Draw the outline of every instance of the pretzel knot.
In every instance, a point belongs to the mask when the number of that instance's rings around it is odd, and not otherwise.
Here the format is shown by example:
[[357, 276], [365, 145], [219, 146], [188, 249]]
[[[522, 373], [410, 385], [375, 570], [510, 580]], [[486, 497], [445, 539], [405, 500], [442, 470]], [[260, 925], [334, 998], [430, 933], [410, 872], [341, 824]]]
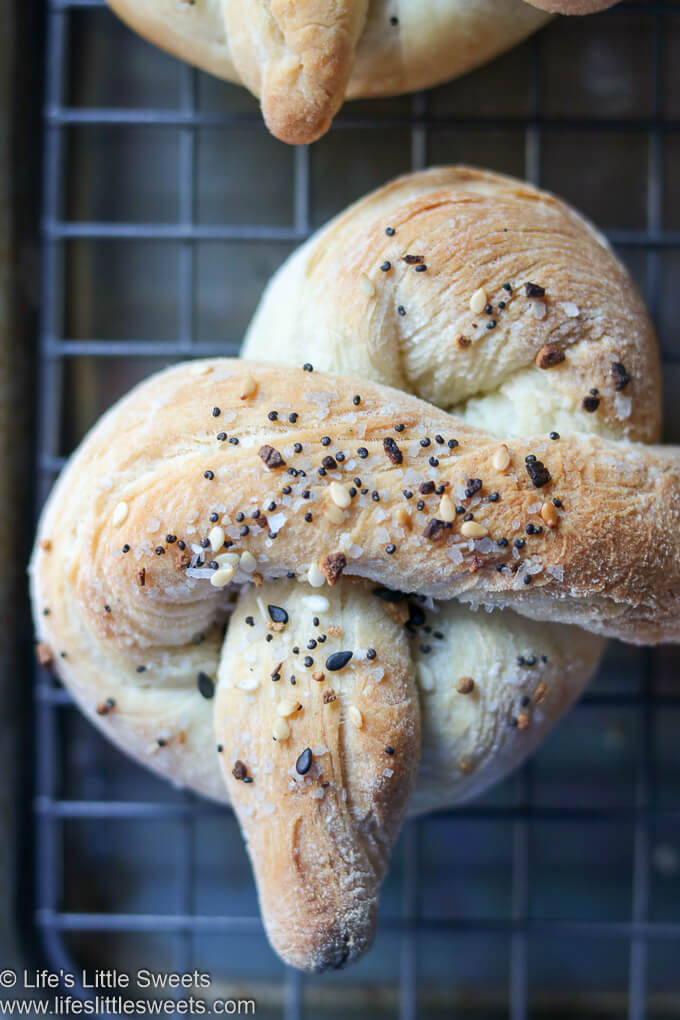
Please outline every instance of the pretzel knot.
[[450, 0], [446, 4], [438, 0], [335, 0], [332, 4], [313, 0], [224, 0], [220, 3], [195, 3], [190, 0], [169, 4], [164, 0], [107, 0], [112, 8], [142, 35], [171, 52], [220, 77], [245, 85], [261, 102], [264, 119], [274, 135], [291, 144], [310, 143], [325, 133], [345, 99], [395, 95], [425, 88], [453, 78], [508, 49], [546, 23], [551, 14], [586, 14], [612, 6], [617, 0]]
[[[555, 199], [509, 180], [462, 169], [406, 177], [358, 204], [295, 255], [271, 286], [247, 342], [250, 353], [283, 359], [314, 350], [314, 362], [348, 370], [347, 376], [251, 361], [218, 359], [174, 367], [142, 383], [101, 420], [68, 464], [44, 511], [31, 570], [37, 630], [76, 699], [113, 740], [177, 782], [233, 804], [249, 845], [269, 938], [285, 960], [310, 970], [341, 966], [359, 956], [372, 939], [378, 887], [404, 814], [449, 804], [478, 791], [517, 764], [580, 691], [596, 666], [605, 635], [635, 642], [673, 640], [678, 636], [680, 460], [676, 449], [643, 445], [659, 432], [659, 374], [651, 326], [628, 276], [593, 229]], [[405, 390], [417, 390], [452, 413]]]

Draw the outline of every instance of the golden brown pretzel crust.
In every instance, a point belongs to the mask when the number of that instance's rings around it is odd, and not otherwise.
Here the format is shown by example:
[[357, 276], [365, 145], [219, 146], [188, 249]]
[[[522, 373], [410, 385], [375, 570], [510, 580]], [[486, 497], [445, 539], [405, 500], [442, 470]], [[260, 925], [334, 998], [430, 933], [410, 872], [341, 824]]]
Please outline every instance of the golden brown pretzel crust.
[[311, 142], [324, 133], [345, 98], [391, 95], [439, 83], [480, 64], [518, 42], [544, 23], [547, 17], [521, 0], [453, 0], [446, 6], [435, 0], [336, 0], [330, 3], [317, 0], [146, 0], [108, 0], [115, 12], [147, 39], [183, 59], [228, 80], [242, 83], [261, 99], [266, 122], [276, 136], [289, 143]]

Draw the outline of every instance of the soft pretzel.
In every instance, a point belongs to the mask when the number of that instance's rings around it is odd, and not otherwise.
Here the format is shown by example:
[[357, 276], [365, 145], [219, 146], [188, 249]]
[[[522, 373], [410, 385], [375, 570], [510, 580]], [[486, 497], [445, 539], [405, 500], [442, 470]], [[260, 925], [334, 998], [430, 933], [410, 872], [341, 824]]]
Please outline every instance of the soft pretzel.
[[[558, 619], [633, 641], [676, 638], [678, 452], [639, 445], [659, 433], [658, 364], [650, 323], [628, 277], [590, 225], [552, 197], [506, 178], [458, 168], [410, 176], [366, 198], [300, 250], [274, 281], [249, 334], [248, 349], [285, 359], [313, 350], [316, 364], [353, 367], [355, 379], [239, 361], [198, 362], [152, 378], [103, 418], [65, 470], [44, 512], [31, 570], [40, 649], [91, 716], [121, 746], [181, 784], [234, 803], [251, 851], [270, 939], [285, 958], [299, 967], [322, 969], [354, 960], [371, 941], [379, 883], [404, 812], [433, 809], [470, 796], [505, 774], [535, 746], [584, 686], [601, 654], [602, 638]], [[411, 396], [367, 382], [368, 376], [419, 390], [456, 412], [455, 418]], [[581, 387], [598, 372], [598, 408], [579, 409]], [[226, 642], [221, 638], [232, 591], [254, 580], [237, 600]], [[471, 311], [469, 298], [483, 286], [493, 310]], [[430, 595], [496, 608], [489, 615], [453, 601], [432, 603]], [[467, 328], [498, 315], [494, 330]]]
[[[290, 962], [315, 969], [347, 963], [369, 943], [378, 885], [417, 768], [418, 720], [411, 663], [388, 621], [405, 623], [400, 591], [509, 607], [536, 618], [573, 622], [630, 640], [672, 640], [678, 635], [678, 452], [574, 434], [553, 442], [540, 435], [504, 443], [407, 394], [372, 383], [237, 360], [218, 360], [171, 368], [136, 388], [98, 423], [65, 470], [43, 514], [32, 566], [32, 590], [41, 645], [84, 708], [121, 744], [176, 780], [222, 797], [215, 760], [240, 784], [234, 802], [253, 854], [268, 930], [274, 944]], [[482, 747], [504, 753], [505, 732], [546, 726], [542, 704], [550, 690], [539, 678], [548, 658], [539, 646], [531, 656], [515, 697], [478, 713]], [[214, 694], [215, 661], [231, 587], [255, 580], [256, 617], [242, 597], [236, 628], [225, 647], [212, 741], [208, 708]], [[357, 591], [367, 607], [339, 588], [340, 606], [312, 589], [343, 575], [371, 580]], [[558, 519], [515, 550], [515, 537], [559, 498]], [[303, 620], [282, 578], [290, 574], [307, 582], [298, 588], [312, 623]], [[458, 699], [477, 698], [475, 689], [459, 678]], [[457, 762], [462, 772], [476, 768], [474, 733], [470, 760]], [[581, 672], [598, 658], [586, 642]], [[573, 695], [567, 688], [558, 693], [562, 705]], [[288, 882], [277, 899], [277, 875]], [[482, 725], [494, 714], [491, 735]]]
[[137, 31], [170, 52], [222, 78], [246, 85], [261, 101], [266, 122], [274, 135], [289, 143], [309, 143], [325, 133], [345, 98], [392, 95], [434, 85], [471, 69], [520, 41], [545, 22], [547, 16], [536, 7], [559, 13], [586, 13], [612, 5], [612, 0], [453, 0], [443, 3], [439, 0], [342, 0], [331, 4], [310, 0], [109, 0], [110, 6]]

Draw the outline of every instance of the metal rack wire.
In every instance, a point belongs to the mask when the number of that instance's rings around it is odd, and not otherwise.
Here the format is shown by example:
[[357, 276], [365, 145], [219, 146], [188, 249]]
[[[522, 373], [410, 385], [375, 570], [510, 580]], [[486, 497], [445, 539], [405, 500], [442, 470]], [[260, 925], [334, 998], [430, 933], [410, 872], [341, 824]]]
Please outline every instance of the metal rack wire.
[[[103, 8], [103, 0], [48, 0], [42, 214], [42, 306], [39, 377], [39, 502], [43, 501], [63, 461], [60, 439], [68, 412], [63, 381], [71, 359], [160, 358], [172, 360], [199, 355], [237, 353], [238, 336], [218, 343], [199, 339], [196, 321], [197, 244], [216, 242], [296, 243], [307, 237], [313, 228], [311, 163], [315, 150], [300, 147], [294, 152], [292, 216], [288, 225], [229, 222], [211, 225], [197, 219], [196, 144], [200, 130], [260, 129], [257, 114], [205, 112], [197, 103], [198, 72], [183, 65], [179, 70], [179, 101], [175, 109], [70, 106], [66, 88], [68, 24], [75, 12]], [[508, 800], [469, 805], [433, 821], [409, 823], [401, 843], [400, 908], [382, 920], [381, 929], [399, 938], [398, 999], [390, 1007], [401, 1020], [440, 1014], [422, 998], [424, 938], [502, 938], [507, 946], [507, 989], [493, 1014], [517, 1020], [544, 1013], [533, 994], [532, 959], [537, 945], [561, 938], [622, 944], [628, 957], [627, 992], [608, 1015], [626, 1015], [632, 1020], [657, 1015], [654, 997], [659, 990], [650, 976], [649, 948], [663, 942], [680, 953], [680, 893], [674, 901], [679, 910], [663, 921], [652, 907], [653, 842], [656, 825], [680, 825], [680, 802], [658, 797], [657, 721], [660, 713], [678, 713], [680, 700], [664, 682], [680, 664], [679, 655], [647, 651], [628, 662], [615, 650], [597, 685], [574, 712], [631, 710], [636, 716], [632, 796], [613, 802], [577, 803], [548, 802], [536, 789], [536, 768], [529, 764], [514, 781]], [[195, 908], [196, 824], [219, 810], [190, 796], [144, 801], [69, 798], [63, 795], [59, 777], [69, 696], [40, 671], [35, 686], [37, 786], [34, 808], [37, 855], [35, 922], [53, 969], [78, 970], [66, 938], [73, 933], [162, 933], [174, 936], [176, 970], [190, 971], [196, 936], [260, 935], [259, 916], [202, 913]], [[541, 185], [545, 134], [572, 131], [594, 138], [612, 131], [646, 137], [646, 222], [639, 226], [621, 225], [607, 232], [621, 253], [642, 253], [646, 297], [657, 322], [662, 320], [664, 252], [680, 249], [680, 230], [666, 223], [666, 193], [679, 185], [667, 180], [667, 145], [680, 125], [668, 111], [664, 98], [668, 69], [666, 42], [670, 19], [680, 16], [680, 4], [669, 3], [623, 3], [604, 18], [645, 18], [651, 42], [650, 110], [645, 115], [620, 117], [544, 113], [544, 38], [539, 34], [526, 50], [531, 54], [530, 104], [524, 115], [432, 113], [426, 96], [418, 95], [375, 112], [347, 107], [333, 129], [335, 133], [391, 126], [409, 135], [412, 168], [427, 166], [431, 139], [444, 128], [477, 131], [511, 130], [523, 135], [525, 176]], [[177, 276], [167, 285], [176, 291], [175, 335], [167, 341], [63, 336], [68, 291], [65, 282], [65, 247], [76, 240], [138, 244], [161, 241], [177, 246]], [[71, 171], [66, 132], [75, 126], [178, 130], [177, 219], [171, 222], [78, 220], [65, 216], [64, 195]], [[170, 822], [179, 826], [176, 911], [168, 913], [85, 912], [71, 908], [64, 890], [63, 826], [77, 821]], [[624, 827], [632, 834], [629, 916], [609, 918], [537, 916], [531, 902], [537, 825], [567, 828], [580, 824]], [[504, 824], [511, 841], [509, 910], [499, 916], [441, 916], [424, 910], [420, 860], [434, 838], [429, 826], [444, 822], [452, 840], [470, 821]], [[305, 1003], [310, 982], [289, 969], [282, 979], [280, 1013], [287, 1020], [310, 1016]], [[680, 347], [662, 334], [667, 372], [680, 360]], [[674, 985], [671, 1008], [680, 1010], [680, 984]], [[623, 670], [623, 683], [609, 683]]]

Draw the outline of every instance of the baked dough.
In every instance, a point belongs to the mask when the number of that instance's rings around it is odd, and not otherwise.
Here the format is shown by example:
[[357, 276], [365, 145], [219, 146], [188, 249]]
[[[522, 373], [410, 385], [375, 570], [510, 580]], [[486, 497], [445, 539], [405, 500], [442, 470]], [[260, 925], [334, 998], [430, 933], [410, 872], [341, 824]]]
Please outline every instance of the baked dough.
[[[649, 319], [631, 281], [597, 232], [559, 200], [511, 179], [458, 167], [404, 177], [359, 203], [306, 244], [273, 280], [247, 341], [251, 353], [353, 367], [348, 377], [245, 360], [216, 360], [177, 366], [145, 382], [104, 416], [65, 469], [44, 511], [31, 565], [33, 605], [42, 649], [85, 711], [122, 747], [176, 782], [234, 804], [249, 846], [270, 941], [289, 963], [315, 971], [356, 960], [372, 940], [379, 885], [404, 814], [443, 807], [479, 792], [513, 768], [532, 750], [582, 689], [598, 662], [605, 634], [636, 642], [678, 640], [680, 452], [651, 445], [660, 429], [658, 356]], [[442, 411], [405, 390], [417, 390], [447, 408]], [[225, 641], [227, 610], [236, 604]]]
[[[413, 396], [366, 381], [227, 359], [176, 366], [144, 382], [101, 419], [64, 471], [43, 513], [31, 571], [37, 630], [61, 677], [87, 712], [122, 746], [182, 784], [225, 798], [217, 762], [241, 785], [233, 801], [253, 851], [268, 931], [275, 947], [294, 965], [318, 970], [353, 960], [370, 942], [378, 885], [414, 779], [419, 745], [413, 662], [387, 621], [404, 622], [402, 591], [513, 609], [536, 620], [562, 621], [633, 641], [678, 639], [678, 611], [680, 454], [672, 448], [655, 448], [574, 433], [554, 442], [541, 435], [508, 440], [507, 445]], [[483, 748], [480, 762], [473, 732], [470, 761], [456, 760], [463, 773], [518, 757], [509, 743], [544, 727], [572, 696], [567, 671], [553, 701], [541, 670], [551, 671], [549, 644], [567, 661], [573, 651], [539, 624], [514, 697], [504, 677], [473, 677], [483, 692], [474, 724]], [[241, 599], [236, 629], [225, 646], [216, 699], [213, 695], [225, 611], [234, 588], [254, 580], [257, 617]], [[535, 534], [516, 562], [511, 539], [554, 498], [564, 505], [556, 527]], [[308, 586], [332, 579], [340, 604], [305, 604], [313, 631], [280, 579], [290, 573], [303, 579], [296, 598], [315, 597]], [[597, 655], [575, 632], [576, 671], [586, 672]], [[468, 510], [440, 527], [447, 491]], [[327, 872], [356, 851], [357, 869], [338, 869], [335, 892], [328, 887]], [[423, 437], [436, 444], [438, 465], [430, 465]], [[274, 897], [276, 870], [291, 882]], [[459, 701], [478, 696], [459, 679]], [[500, 679], [504, 697], [492, 703], [492, 687]], [[422, 511], [403, 491], [423, 493]], [[359, 577], [357, 599], [344, 588]], [[438, 736], [447, 754], [452, 744], [445, 731]], [[280, 702], [293, 698], [303, 706], [281, 709]], [[341, 704], [323, 699], [331, 685]], [[375, 634], [367, 648], [360, 624]], [[346, 737], [350, 725], [367, 744]], [[342, 725], [326, 720], [338, 708]], [[301, 849], [298, 832], [313, 840]]]
[[[397, 94], [430, 86], [452, 78], [510, 48], [546, 22], [548, 15], [521, 0], [350, 0], [329, 4], [311, 0], [270, 0], [108, 0], [114, 11], [141, 35], [179, 57], [228, 81], [244, 84], [261, 100], [264, 116], [271, 131], [286, 143], [309, 143], [325, 133], [345, 98], [364, 98]], [[579, 6], [565, 1], [561, 7]]]

